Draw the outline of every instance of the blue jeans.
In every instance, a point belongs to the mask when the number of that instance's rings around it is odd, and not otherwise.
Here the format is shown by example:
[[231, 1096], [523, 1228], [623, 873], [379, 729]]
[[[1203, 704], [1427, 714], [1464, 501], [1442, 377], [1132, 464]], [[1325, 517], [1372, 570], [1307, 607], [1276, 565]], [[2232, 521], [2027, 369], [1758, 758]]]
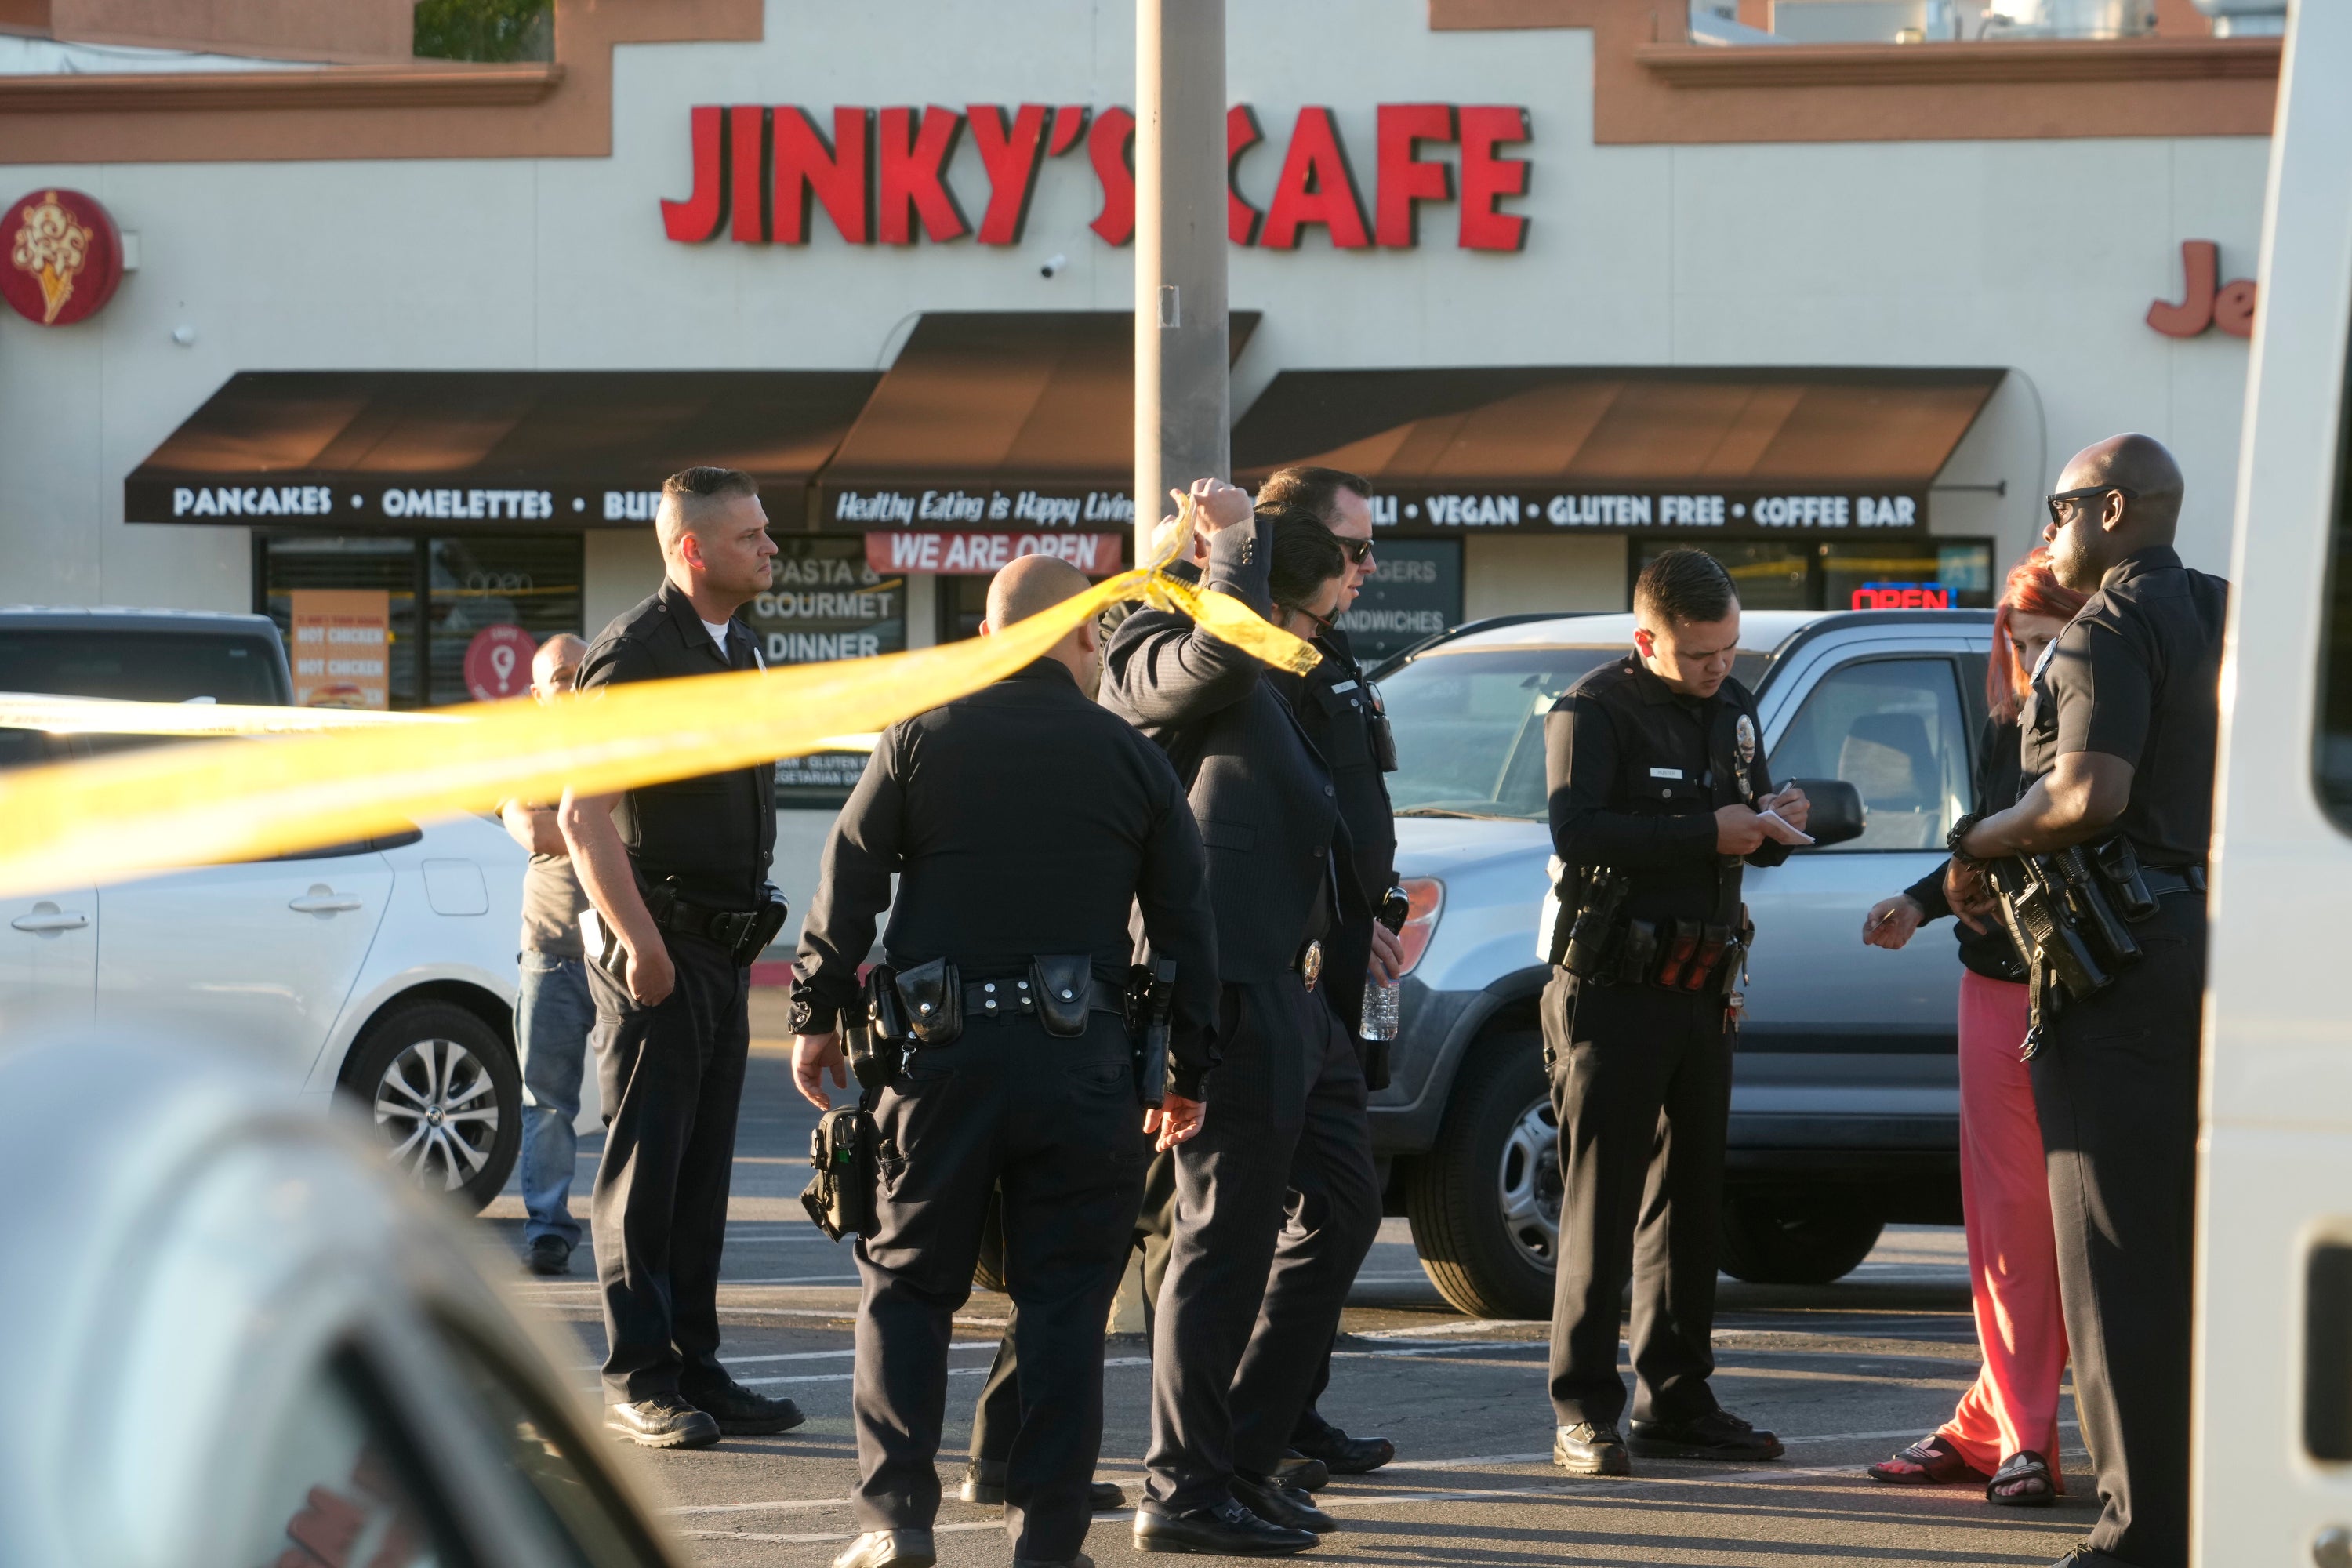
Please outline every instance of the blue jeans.
[[519, 954], [520, 979], [516, 1022], [524, 1091], [520, 1178], [527, 1215], [525, 1245], [551, 1234], [576, 1247], [583, 1233], [567, 1207], [577, 1156], [576, 1121], [587, 1038], [595, 1017], [583, 961], [527, 951]]

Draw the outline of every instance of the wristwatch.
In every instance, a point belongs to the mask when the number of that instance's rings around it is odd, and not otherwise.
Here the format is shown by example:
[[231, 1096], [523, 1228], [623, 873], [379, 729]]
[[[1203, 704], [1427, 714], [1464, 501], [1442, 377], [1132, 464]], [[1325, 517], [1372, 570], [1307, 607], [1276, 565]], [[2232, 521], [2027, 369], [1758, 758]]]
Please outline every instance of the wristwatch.
[[1984, 864], [1980, 858], [1966, 852], [1961, 847], [1965, 839], [1974, 827], [1983, 821], [1988, 814], [1980, 811], [1975, 811], [1963, 816], [1956, 821], [1947, 836], [1946, 846], [1948, 852], [1955, 861], [1972, 867]]
[[837, 1009], [815, 1000], [805, 994], [795, 994], [791, 1001], [789, 1012], [789, 1026], [793, 1034], [811, 1036], [833, 1033], [837, 1026]]

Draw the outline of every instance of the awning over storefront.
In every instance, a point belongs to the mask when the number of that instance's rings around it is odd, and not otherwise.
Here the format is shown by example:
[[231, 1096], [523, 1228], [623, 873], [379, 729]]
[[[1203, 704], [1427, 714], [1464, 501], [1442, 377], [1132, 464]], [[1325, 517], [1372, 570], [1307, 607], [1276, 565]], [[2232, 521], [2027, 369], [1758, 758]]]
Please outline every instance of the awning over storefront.
[[125, 479], [126, 521], [436, 532], [523, 532], [647, 523], [664, 478], [689, 465], [740, 468], [761, 479], [764, 506], [780, 530], [803, 528], [809, 483], [853, 423], [880, 377], [870, 371], [448, 372], [250, 372], [236, 374]]
[[[1123, 310], [1091, 312], [925, 312], [820, 479], [815, 525], [827, 532], [890, 531], [945, 534], [982, 531], [1130, 532], [1133, 525], [1133, 316]], [[1231, 320], [1232, 352], [1237, 356], [1259, 318], [1255, 311], [1235, 311]]]
[[1376, 523], [1400, 536], [1455, 537], [1487, 531], [1626, 531], [1705, 537], [1735, 534], [1847, 536], [1926, 529], [1928, 489], [2005, 374], [2000, 369], [1741, 369], [1511, 367], [1291, 372], [1278, 374], [1237, 426], [1233, 445], [1237, 479], [1251, 484], [1276, 467], [1305, 462], [1353, 470], [1374, 482]]

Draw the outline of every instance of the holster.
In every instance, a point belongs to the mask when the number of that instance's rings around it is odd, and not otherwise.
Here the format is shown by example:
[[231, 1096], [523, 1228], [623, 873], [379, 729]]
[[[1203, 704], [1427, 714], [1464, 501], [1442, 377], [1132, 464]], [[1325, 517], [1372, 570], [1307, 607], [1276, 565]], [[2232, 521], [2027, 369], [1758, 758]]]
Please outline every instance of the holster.
[[1622, 924], [1620, 913], [1630, 886], [1625, 875], [1605, 868], [1584, 868], [1578, 879], [1580, 898], [1555, 960], [1581, 979], [1596, 979], [1607, 973], [1620, 944]]
[[2128, 966], [2141, 957], [2141, 949], [2116, 909], [2105, 879], [2095, 873], [2081, 847], [2071, 847], [2048, 857], [2062, 881], [2066, 902], [2103, 963], [2111, 970]]
[[1087, 954], [1032, 957], [1031, 976], [1041, 1024], [1049, 1035], [1071, 1038], [1086, 1034], [1093, 988], [1091, 959]]
[[1168, 1079], [1176, 963], [1171, 957], [1155, 956], [1150, 966], [1133, 965], [1125, 998], [1139, 1102], [1155, 1110], [1164, 1103]]
[[895, 983], [908, 1030], [916, 1040], [926, 1046], [946, 1046], [961, 1037], [962, 1022], [962, 994], [959, 968], [941, 957], [898, 973]]
[[885, 964], [871, 965], [862, 982], [864, 1002], [858, 1019], [843, 1018], [844, 1049], [853, 1073], [867, 1096], [874, 1096], [895, 1082], [903, 1061], [908, 1032], [895, 984], [895, 973]]
[[733, 956], [738, 967], [748, 967], [762, 953], [781, 931], [789, 916], [789, 905], [781, 890], [771, 882], [762, 886], [761, 901], [752, 912], [751, 921], [735, 947]]
[[1633, 920], [1627, 922], [1625, 933], [1620, 944], [1616, 968], [1616, 979], [1619, 984], [1631, 985], [1647, 984], [1657, 965], [1659, 941], [1658, 925], [1649, 921]]
[[814, 1175], [800, 1199], [814, 1224], [832, 1241], [850, 1233], [869, 1238], [877, 1232], [877, 1197], [878, 1185], [879, 1138], [877, 1124], [864, 1103], [827, 1111], [812, 1131], [811, 1164]]
[[2135, 849], [2128, 837], [2117, 832], [2105, 840], [2087, 847], [2090, 862], [2114, 897], [2118, 911], [2126, 921], [2139, 922], [2152, 917], [2160, 906], [2145, 878]]

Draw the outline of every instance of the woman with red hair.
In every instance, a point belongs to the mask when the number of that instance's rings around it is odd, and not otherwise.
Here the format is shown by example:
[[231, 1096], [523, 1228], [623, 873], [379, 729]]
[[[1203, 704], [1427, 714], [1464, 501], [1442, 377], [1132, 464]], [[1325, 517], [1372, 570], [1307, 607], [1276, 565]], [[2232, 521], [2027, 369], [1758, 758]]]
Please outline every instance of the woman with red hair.
[[[2062, 1489], [2056, 1412], [2068, 1351], [2061, 1303], [2043, 1147], [2028, 1067], [2019, 1057], [2029, 1013], [2024, 967], [2005, 932], [1961, 920], [1958, 934], [1964, 970], [1958, 1008], [1961, 1180], [1974, 1314], [1983, 1356], [1979, 1375], [1944, 1426], [1867, 1472], [1891, 1485], [1983, 1481], [1988, 1503], [2046, 1507]], [[2019, 714], [2042, 657], [2085, 600], [2055, 580], [2047, 551], [2039, 547], [2011, 571], [1997, 611], [1986, 682], [1990, 717], [1976, 756], [1975, 805], [1980, 811], [2006, 808], [2021, 793]], [[1901, 949], [1921, 924], [1950, 913], [1941, 866], [1914, 887], [1874, 906], [1866, 918], [1862, 940], [1881, 948]]]

